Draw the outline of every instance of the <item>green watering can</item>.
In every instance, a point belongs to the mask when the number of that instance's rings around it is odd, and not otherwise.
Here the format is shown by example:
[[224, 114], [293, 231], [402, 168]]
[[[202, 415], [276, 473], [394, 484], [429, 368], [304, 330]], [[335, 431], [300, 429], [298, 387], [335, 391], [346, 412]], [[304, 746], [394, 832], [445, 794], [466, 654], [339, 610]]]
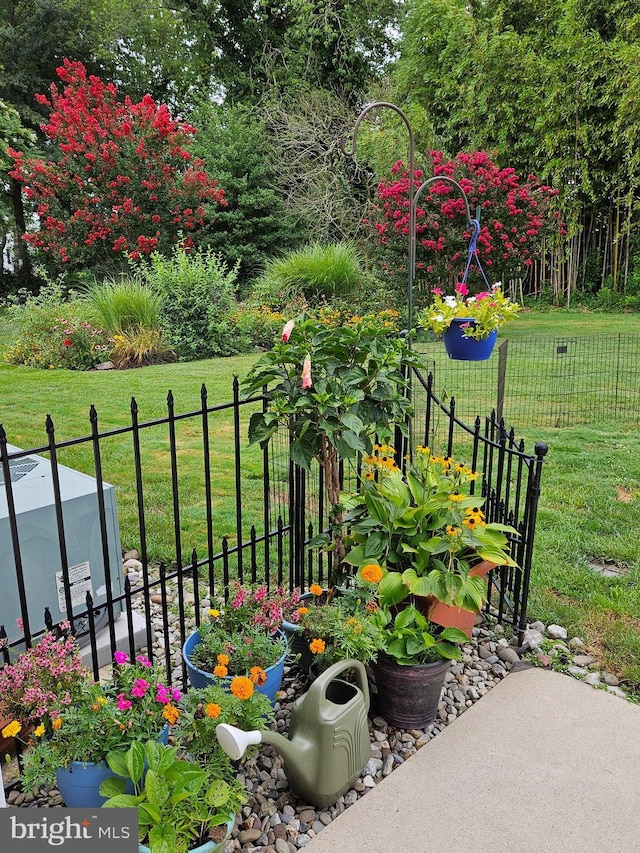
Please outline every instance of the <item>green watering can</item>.
[[[359, 660], [347, 659], [331, 666], [314, 681], [309, 690], [294, 702], [291, 713], [289, 738], [269, 730], [245, 732], [228, 724], [219, 724], [216, 729], [217, 738], [223, 750], [234, 760], [240, 760], [248, 745], [264, 743], [274, 746], [284, 759], [284, 769], [292, 789], [303, 799], [319, 808], [325, 808], [351, 787], [371, 755], [367, 718], [369, 706], [369, 693], [365, 667]], [[357, 686], [337, 677], [350, 669], [355, 669], [357, 676]]]

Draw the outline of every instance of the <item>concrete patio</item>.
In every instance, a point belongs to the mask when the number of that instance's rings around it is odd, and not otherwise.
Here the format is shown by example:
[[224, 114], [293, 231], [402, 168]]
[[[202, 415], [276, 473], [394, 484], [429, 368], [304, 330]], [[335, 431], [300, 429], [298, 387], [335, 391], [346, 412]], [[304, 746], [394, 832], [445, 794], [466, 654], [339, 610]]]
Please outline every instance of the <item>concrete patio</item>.
[[560, 673], [531, 668], [514, 672], [411, 758], [305, 846], [309, 853], [378, 853], [401, 851], [419, 853], [472, 850], [476, 853], [638, 853], [640, 849], [640, 707]]

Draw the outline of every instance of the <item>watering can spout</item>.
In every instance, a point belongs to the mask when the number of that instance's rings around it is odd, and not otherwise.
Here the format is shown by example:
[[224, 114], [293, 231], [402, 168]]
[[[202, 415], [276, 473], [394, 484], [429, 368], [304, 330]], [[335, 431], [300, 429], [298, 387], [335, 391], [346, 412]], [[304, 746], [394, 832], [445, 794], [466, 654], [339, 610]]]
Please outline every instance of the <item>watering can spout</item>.
[[287, 738], [280, 734], [266, 730], [260, 731], [256, 730], [247, 732], [231, 725], [221, 723], [216, 728], [216, 735], [222, 749], [232, 760], [238, 760], [242, 757], [249, 746], [263, 743], [273, 745], [286, 761], [295, 761], [295, 749]]

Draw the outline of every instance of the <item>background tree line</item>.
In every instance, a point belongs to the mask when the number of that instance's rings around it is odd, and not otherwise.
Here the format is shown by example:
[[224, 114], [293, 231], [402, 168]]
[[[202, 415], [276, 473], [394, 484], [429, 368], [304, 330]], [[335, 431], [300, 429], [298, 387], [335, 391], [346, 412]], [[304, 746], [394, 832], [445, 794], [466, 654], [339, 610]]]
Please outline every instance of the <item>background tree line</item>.
[[[32, 279], [31, 261], [42, 260], [20, 237], [32, 224], [34, 213], [11, 169], [7, 146], [54, 162], [63, 156], [39, 128], [50, 112], [34, 95], [47, 92], [64, 58], [79, 62], [137, 104], [147, 94], [196, 128], [192, 150], [224, 191], [226, 202], [198, 233], [199, 246], [218, 252], [232, 265], [239, 264], [239, 283], [246, 288], [271, 256], [312, 241], [358, 240], [367, 255], [375, 240], [360, 226], [368, 201], [399, 158], [406, 158], [406, 131], [395, 115], [377, 115], [361, 134], [357, 166], [343, 157], [338, 139], [349, 136], [360, 107], [372, 98], [392, 101], [404, 109], [414, 125], [419, 162], [429, 167], [429, 151], [435, 148], [454, 158], [460, 151], [487, 150], [501, 167], [513, 167], [524, 179], [532, 173], [558, 190], [557, 203], [568, 234], [547, 235], [537, 262], [524, 269], [524, 290], [564, 303], [595, 292], [612, 299], [640, 292], [640, 241], [638, 237], [638, 205], [640, 102], [640, 13], [632, 0], [352, 0], [270, 2], [266, 0], [147, 0], [93, 0], [89, 6], [74, 0], [0, 0], [0, 166], [3, 170], [0, 217], [2, 241], [12, 234], [12, 276], [3, 268], [3, 290]], [[97, 271], [89, 258], [84, 269], [91, 274]]]

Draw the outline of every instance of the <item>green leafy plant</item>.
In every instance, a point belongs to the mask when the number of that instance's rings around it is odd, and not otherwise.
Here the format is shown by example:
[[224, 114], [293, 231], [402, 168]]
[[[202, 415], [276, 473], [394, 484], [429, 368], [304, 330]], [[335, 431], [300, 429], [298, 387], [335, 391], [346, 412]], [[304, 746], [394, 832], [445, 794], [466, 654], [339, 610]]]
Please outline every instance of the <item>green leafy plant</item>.
[[239, 698], [224, 687], [223, 683], [219, 682], [200, 689], [192, 688], [184, 695], [179, 705], [181, 713], [179, 720], [172, 731], [176, 742], [197, 758], [201, 758], [214, 765], [218, 773], [226, 779], [234, 779], [235, 772], [226, 755], [220, 748], [215, 732], [220, 723], [232, 725], [247, 731], [266, 728], [274, 720], [274, 710], [268, 697], [255, 690], [247, 698]]
[[69, 297], [62, 281], [46, 281], [38, 295], [28, 294], [23, 301], [13, 300], [7, 309], [11, 324], [18, 329], [17, 337], [9, 345], [3, 357], [6, 362], [44, 369], [63, 368], [75, 370], [82, 370], [93, 367], [108, 357], [111, 347], [108, 332], [102, 328], [96, 311], [86, 300]]
[[345, 540], [348, 550], [344, 561], [357, 568], [359, 579], [380, 575], [378, 590], [379, 601], [383, 606], [398, 604], [410, 595], [434, 598], [445, 603], [469, 610], [480, 610], [486, 595], [485, 580], [470, 574], [471, 567], [485, 560], [498, 565], [516, 565], [509, 553], [507, 535], [518, 536], [515, 528], [495, 522], [486, 523], [482, 508], [485, 500], [471, 493], [469, 485], [479, 476], [466, 466], [451, 459], [432, 455], [429, 448], [417, 446], [415, 460], [404, 477], [395, 460], [394, 448], [378, 444], [374, 453], [364, 458], [362, 491], [344, 501], [351, 507], [343, 520], [350, 531]]
[[433, 662], [441, 658], [459, 660], [461, 656], [458, 644], [469, 641], [467, 635], [459, 629], [450, 627], [444, 629], [429, 622], [412, 602], [409, 606], [393, 615], [388, 608], [381, 609], [378, 619], [386, 623], [387, 629], [385, 635], [384, 652], [402, 666], [413, 666]]
[[253, 676], [258, 669], [262, 671], [275, 664], [285, 654], [287, 646], [284, 637], [267, 633], [263, 626], [247, 625], [243, 627], [229, 627], [224, 618], [218, 618], [218, 610], [211, 610], [211, 618], [200, 625], [199, 632], [201, 642], [194, 647], [190, 655], [191, 662], [200, 669], [220, 677], [244, 676], [250, 672], [252, 681], [256, 682], [261, 676]]
[[[108, 798], [103, 808], [138, 808], [140, 841], [148, 844], [152, 853], [184, 853], [197, 842], [203, 842], [211, 829], [229, 823], [243, 800], [239, 783], [231, 783], [217, 777], [215, 773], [180, 756], [178, 748], [166, 746], [155, 741], [148, 741], [144, 744], [133, 742], [125, 754], [120, 751], [111, 752], [106, 756], [109, 767], [119, 778], [105, 779], [100, 788], [100, 793]], [[134, 794], [124, 794], [127, 781], [134, 785]]]
[[418, 321], [423, 328], [428, 329], [439, 335], [449, 328], [454, 318], [468, 319], [470, 321], [462, 326], [465, 337], [479, 340], [486, 339], [490, 333], [516, 317], [520, 309], [520, 305], [510, 300], [503, 292], [499, 283], [494, 285], [490, 290], [481, 292], [473, 296], [469, 295], [466, 284], [462, 282], [456, 286], [454, 295], [444, 295], [441, 289], [435, 287], [432, 291], [434, 301], [419, 314]]
[[358, 289], [363, 278], [362, 257], [356, 246], [348, 241], [334, 244], [323, 244], [316, 242], [268, 262], [262, 275], [254, 287], [254, 298], [269, 301], [276, 297], [284, 306], [290, 304], [291, 300], [302, 297], [314, 303], [323, 297], [329, 299], [336, 295], [346, 295]]
[[264, 447], [281, 427], [287, 429], [290, 439], [290, 455], [294, 462], [308, 470], [314, 460], [323, 468], [327, 498], [333, 510], [332, 522], [334, 529], [334, 569], [339, 572], [342, 554], [340, 524], [340, 460], [354, 463], [360, 454], [370, 452], [375, 435], [388, 439], [395, 426], [406, 434], [405, 419], [411, 408], [406, 392], [408, 383], [405, 372], [408, 366], [420, 364], [398, 332], [396, 311], [383, 311], [378, 314], [344, 317], [338, 312], [327, 312], [318, 319], [304, 318], [298, 322], [290, 321], [283, 331], [282, 339], [258, 361], [243, 384], [248, 395], [265, 387], [269, 405], [266, 411], [253, 414], [249, 428], [249, 439]]
[[299, 624], [302, 629], [302, 636], [307, 642], [312, 655], [314, 667], [319, 673], [338, 661], [354, 658], [366, 664], [376, 660], [378, 652], [384, 645], [384, 626], [379, 619], [373, 618], [370, 611], [372, 596], [366, 589], [358, 588], [324, 591], [317, 585], [312, 585], [313, 599], [299, 609]]
[[[179, 689], [163, 685], [161, 671], [141, 654], [134, 663], [129, 663], [126, 653], [116, 652], [112, 678], [101, 684], [95, 683], [87, 671], [78, 671], [71, 702], [58, 706], [52, 701], [50, 705], [38, 708], [40, 724], [33, 731], [32, 745], [25, 754], [22, 775], [23, 784], [28, 788], [54, 785], [56, 770], [65, 767], [73, 761], [98, 762], [105, 760], [109, 750], [126, 749], [131, 742], [160, 736], [165, 725], [176, 723], [180, 713], [175, 704], [182, 697]], [[64, 671], [70, 671], [68, 661], [64, 666]]]
[[236, 353], [241, 347], [232, 332], [231, 316], [236, 309], [235, 293], [236, 289], [237, 267], [229, 267], [222, 258], [211, 251], [188, 251], [181, 247], [175, 247], [171, 257], [167, 258], [156, 253], [152, 254], [149, 265], [140, 268], [141, 280], [161, 297], [161, 314], [166, 333], [166, 345], [174, 350], [181, 361], [186, 361]]

